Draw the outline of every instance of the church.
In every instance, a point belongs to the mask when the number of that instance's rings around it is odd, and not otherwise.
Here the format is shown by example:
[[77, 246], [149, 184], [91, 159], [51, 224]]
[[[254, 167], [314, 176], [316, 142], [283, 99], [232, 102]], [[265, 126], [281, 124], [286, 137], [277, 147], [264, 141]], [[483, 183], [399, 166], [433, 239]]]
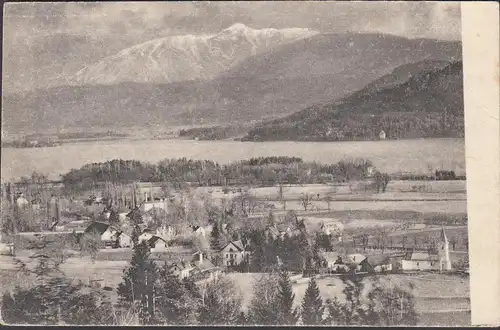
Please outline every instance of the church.
[[401, 261], [401, 268], [403, 271], [418, 270], [432, 270], [447, 271], [451, 270], [451, 262], [449, 252], [449, 242], [446, 235], [444, 228], [441, 229], [440, 241], [438, 244], [438, 249], [437, 254], [433, 254], [418, 252], [411, 252], [405, 255], [405, 256]]

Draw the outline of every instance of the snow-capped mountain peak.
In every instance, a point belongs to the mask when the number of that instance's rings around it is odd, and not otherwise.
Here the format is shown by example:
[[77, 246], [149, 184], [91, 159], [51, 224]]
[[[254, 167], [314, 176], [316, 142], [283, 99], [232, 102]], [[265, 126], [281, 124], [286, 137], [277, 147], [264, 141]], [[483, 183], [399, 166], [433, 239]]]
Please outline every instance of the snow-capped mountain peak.
[[267, 51], [281, 45], [310, 37], [318, 33], [312, 30], [299, 28], [273, 29], [274, 28], [254, 29], [240, 23], [236, 23], [218, 33], [198, 35], [181, 35], [169, 36], [148, 41], [125, 49], [114, 55], [107, 57], [96, 63], [87, 66], [78, 71], [72, 80], [77, 84], [110, 84], [128, 81], [141, 82], [164, 83], [189, 80], [200, 80], [211, 79], [224, 72], [248, 57]]

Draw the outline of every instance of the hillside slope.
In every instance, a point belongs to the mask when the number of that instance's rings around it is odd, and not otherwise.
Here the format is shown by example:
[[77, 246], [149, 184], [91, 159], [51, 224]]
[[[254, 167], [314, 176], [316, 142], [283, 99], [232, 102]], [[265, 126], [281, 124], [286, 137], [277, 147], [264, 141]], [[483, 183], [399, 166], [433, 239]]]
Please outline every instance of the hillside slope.
[[427, 61], [397, 68], [392, 74], [382, 77], [358, 91], [342, 99], [323, 106], [312, 106], [286, 117], [264, 123], [251, 130], [242, 140], [264, 141], [275, 140], [325, 141], [348, 140], [364, 140], [377, 139], [382, 129], [389, 139], [439, 137], [464, 137], [463, 74], [463, 65], [461, 61], [446, 63], [439, 61]]
[[165, 84], [128, 82], [114, 84], [53, 87], [47, 90], [36, 90], [23, 94], [3, 95], [3, 124], [12, 130], [26, 130], [58, 127], [63, 128], [75, 127], [82, 128], [103, 127], [108, 128], [156, 125], [169, 126], [173, 125], [226, 124], [271, 119], [285, 116], [310, 106], [323, 104], [343, 97], [362, 88], [371, 82], [391, 72], [398, 66], [424, 60], [461, 60], [461, 42], [448, 42], [424, 39], [412, 40], [389, 35], [348, 33], [344, 34], [323, 34], [278, 47], [274, 50], [250, 57], [217, 78], [206, 82], [188, 81]]

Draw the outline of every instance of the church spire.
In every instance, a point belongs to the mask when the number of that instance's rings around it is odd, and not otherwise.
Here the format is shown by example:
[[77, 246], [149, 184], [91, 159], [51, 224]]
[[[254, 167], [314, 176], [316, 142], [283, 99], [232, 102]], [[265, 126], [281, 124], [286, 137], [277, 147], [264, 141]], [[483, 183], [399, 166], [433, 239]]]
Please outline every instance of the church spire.
[[440, 237], [442, 242], [448, 242], [448, 240], [443, 226], [442, 225], [441, 235]]

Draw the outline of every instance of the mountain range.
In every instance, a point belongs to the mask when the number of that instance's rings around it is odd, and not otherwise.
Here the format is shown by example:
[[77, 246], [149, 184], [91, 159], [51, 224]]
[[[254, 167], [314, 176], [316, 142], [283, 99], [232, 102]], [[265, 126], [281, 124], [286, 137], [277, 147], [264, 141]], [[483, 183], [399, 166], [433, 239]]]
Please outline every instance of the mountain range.
[[66, 85], [35, 89], [24, 93], [4, 94], [3, 99], [3, 123], [8, 130], [40, 130], [52, 128], [117, 128], [156, 125], [160, 126], [240, 123], [244, 121], [264, 122], [287, 116], [304, 109], [320, 109], [365, 88], [377, 88], [377, 84], [389, 84], [382, 79], [389, 79], [395, 85], [438, 64], [461, 61], [461, 42], [424, 39], [409, 39], [390, 35], [349, 33], [337, 34], [325, 34], [306, 29], [268, 29], [256, 30], [237, 23], [215, 35], [175, 36], [153, 40], [131, 47], [93, 63], [86, 64], [71, 75], [65, 76]]
[[167, 83], [194, 80], [210, 80], [231, 68], [249, 56], [257, 55], [283, 44], [289, 43], [316, 35], [317, 31], [299, 28], [279, 29], [253, 29], [242, 24], [235, 24], [217, 34], [197, 35], [183, 35], [171, 36], [148, 41], [123, 50], [116, 54], [105, 58], [96, 63], [86, 66], [77, 72], [73, 78], [75, 84], [111, 84], [124, 82], [157, 83]]

